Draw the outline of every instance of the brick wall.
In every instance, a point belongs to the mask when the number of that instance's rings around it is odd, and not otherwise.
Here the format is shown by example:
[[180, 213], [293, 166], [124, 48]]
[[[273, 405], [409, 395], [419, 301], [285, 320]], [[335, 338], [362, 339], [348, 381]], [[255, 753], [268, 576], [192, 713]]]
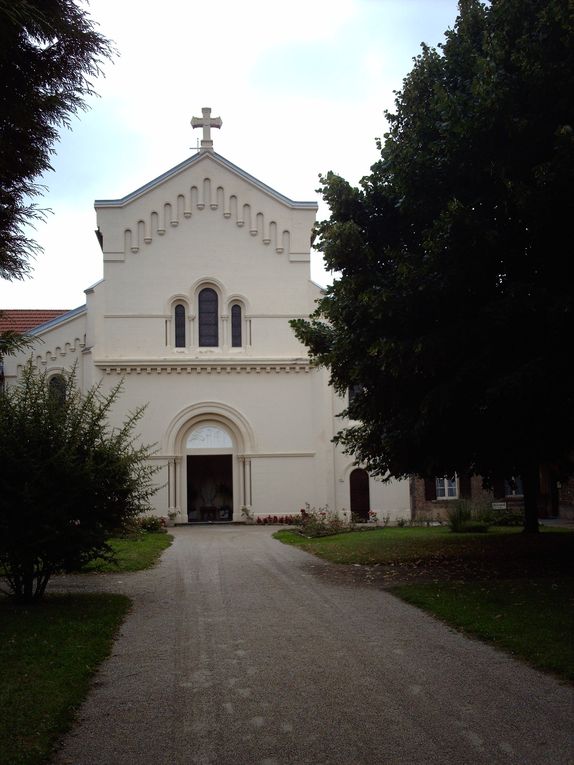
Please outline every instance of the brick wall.
[[[447, 519], [448, 509], [453, 500], [438, 499], [429, 501], [425, 497], [425, 484], [423, 480], [418, 478], [411, 478], [410, 489], [412, 517], [421, 520], [438, 518]], [[509, 509], [523, 510], [523, 501], [521, 497], [494, 498], [494, 493], [483, 488], [481, 476], [472, 476], [470, 500], [473, 502], [489, 504], [495, 501], [505, 501]], [[558, 514], [560, 518], [574, 520], [574, 477], [561, 483], [558, 492]], [[556, 511], [555, 507], [546, 506], [546, 498], [543, 491], [540, 502], [540, 517], [555, 515]]]
[[[410, 487], [412, 517], [419, 520], [432, 519], [447, 519], [449, 508], [454, 500], [437, 499], [428, 501], [425, 497], [425, 481], [419, 478], [411, 478]], [[506, 497], [500, 500], [495, 498], [492, 491], [487, 490], [483, 487], [482, 476], [472, 476], [470, 480], [470, 497], [464, 498], [475, 503], [489, 505], [495, 501], [505, 501], [508, 508], [523, 509], [523, 502], [521, 497]]]

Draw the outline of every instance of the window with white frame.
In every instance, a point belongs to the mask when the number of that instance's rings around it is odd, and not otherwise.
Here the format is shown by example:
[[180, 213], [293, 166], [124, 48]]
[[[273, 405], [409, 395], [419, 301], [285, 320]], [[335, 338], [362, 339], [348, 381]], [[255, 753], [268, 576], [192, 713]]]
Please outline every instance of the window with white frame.
[[458, 498], [458, 484], [456, 476], [451, 477], [435, 477], [436, 495], [437, 499], [454, 499]]

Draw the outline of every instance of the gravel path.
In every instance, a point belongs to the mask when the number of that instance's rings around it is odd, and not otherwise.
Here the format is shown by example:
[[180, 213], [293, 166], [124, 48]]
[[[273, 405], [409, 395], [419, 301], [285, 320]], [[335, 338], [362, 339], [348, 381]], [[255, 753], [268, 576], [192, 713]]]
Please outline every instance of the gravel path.
[[574, 762], [572, 729], [573, 689], [452, 630], [374, 586], [358, 584], [334, 571], [333, 566], [273, 540], [267, 527], [176, 528], [174, 545], [164, 554], [160, 567], [141, 574], [58, 578], [51, 590], [104, 590], [125, 592], [134, 599], [134, 608], [125, 623], [110, 659], [101, 667], [73, 732], [66, 739], [55, 761], [59, 765], [427, 765], [516, 763], [522, 765], [560, 765]]

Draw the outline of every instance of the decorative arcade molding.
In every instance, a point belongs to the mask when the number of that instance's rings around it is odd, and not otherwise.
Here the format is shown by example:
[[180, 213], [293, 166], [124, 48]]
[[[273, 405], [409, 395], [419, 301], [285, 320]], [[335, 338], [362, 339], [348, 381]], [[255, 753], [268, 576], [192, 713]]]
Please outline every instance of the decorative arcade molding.
[[137, 375], [184, 374], [203, 374], [210, 375], [233, 374], [271, 374], [308, 373], [311, 369], [309, 361], [305, 360], [297, 361], [265, 362], [193, 361], [129, 362], [118, 360], [95, 360], [95, 365], [105, 374]]

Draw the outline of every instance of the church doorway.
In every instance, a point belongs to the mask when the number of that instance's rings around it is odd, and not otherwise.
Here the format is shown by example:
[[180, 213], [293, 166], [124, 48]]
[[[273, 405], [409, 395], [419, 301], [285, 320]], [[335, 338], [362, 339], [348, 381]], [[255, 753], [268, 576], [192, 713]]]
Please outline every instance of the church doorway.
[[187, 456], [187, 486], [188, 518], [189, 522], [231, 522], [233, 513], [232, 455], [199, 455], [195, 456]]
[[233, 489], [233, 444], [229, 433], [220, 426], [213, 424], [203, 424], [192, 431], [187, 438], [186, 447], [186, 471], [187, 509], [188, 523], [224, 523], [233, 521], [234, 494]]
[[368, 473], [364, 469], [356, 468], [350, 473], [350, 504], [351, 514], [357, 516], [360, 520], [368, 521], [370, 508], [369, 478]]

